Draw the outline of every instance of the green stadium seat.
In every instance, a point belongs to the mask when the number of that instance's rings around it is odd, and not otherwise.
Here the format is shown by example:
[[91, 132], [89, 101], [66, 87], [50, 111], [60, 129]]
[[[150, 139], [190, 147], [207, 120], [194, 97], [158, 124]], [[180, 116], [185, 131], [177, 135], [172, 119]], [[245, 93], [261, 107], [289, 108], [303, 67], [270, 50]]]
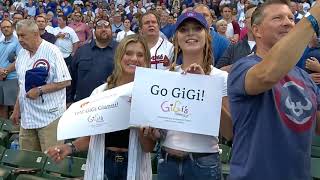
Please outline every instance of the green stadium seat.
[[316, 157], [320, 158], [320, 136], [314, 136], [313, 139], [311, 150], [311, 155], [312, 157]]
[[0, 158], [1, 160], [3, 156], [6, 149], [4, 146], [0, 146]]
[[219, 147], [221, 151], [222, 151], [220, 155], [220, 159], [222, 163], [229, 163], [229, 162], [231, 155], [231, 147], [228, 146], [223, 144], [219, 144]]
[[10, 144], [11, 142], [9, 141], [10, 137], [14, 134], [18, 134], [19, 132], [19, 128], [13, 124], [12, 120], [8, 119], [3, 119], [0, 118], [1, 129], [0, 132], [0, 145], [2, 145], [6, 147], [6, 148], [10, 148]]
[[[86, 163], [86, 159], [77, 157], [66, 157], [62, 162], [58, 163], [56, 163], [49, 158], [48, 159], [45, 165], [44, 170], [44, 175], [49, 175], [53, 173], [54, 174], [59, 174], [64, 177], [83, 177], [84, 175], [85, 167]], [[69, 162], [72, 162], [72, 166], [68, 165], [71, 163]]]
[[16, 180], [83, 180], [83, 178], [72, 178], [56, 177], [54, 176], [49, 178], [47, 177], [40, 177], [32, 175], [26, 174], [22, 174], [18, 176]]
[[10, 133], [19, 133], [19, 128], [13, 124], [12, 120], [8, 119], [6, 119], [3, 123], [2, 127], [0, 128], [4, 131], [6, 131]]
[[320, 158], [311, 158], [311, 174], [313, 178], [315, 178], [320, 179]]
[[9, 133], [5, 131], [0, 130], [0, 145], [6, 147], [6, 148], [10, 148], [9, 137]]
[[[73, 157], [66, 157], [64, 160], [59, 163], [57, 163], [53, 162], [50, 158], [48, 158], [46, 163], [45, 164], [42, 175], [40, 176], [38, 175], [22, 174], [17, 177], [17, 180], [43, 180], [47, 179], [54, 180], [59, 180], [74, 179], [72, 180], [81, 179], [84, 175], [84, 173], [86, 160], [85, 158]], [[69, 166], [70, 161], [73, 161], [72, 166]]]
[[1, 128], [3, 124], [6, 120], [6, 119], [0, 117], [0, 145], [6, 147], [7, 147], [8, 143], [7, 140], [8, 140], [7, 136], [8, 138], [8, 133], [1, 130]]
[[219, 144], [219, 148], [221, 151], [220, 155], [221, 165], [223, 179], [227, 179], [227, 177], [230, 173], [230, 168], [229, 163], [231, 156], [231, 147], [228, 146], [223, 144]]
[[41, 177], [37, 176], [28, 174], [21, 174], [15, 179], [18, 180], [49, 180], [46, 178]]
[[312, 144], [313, 146], [317, 146], [320, 147], [320, 136], [319, 135], [315, 135], [313, 138], [313, 143]]
[[7, 179], [7, 178], [14, 179], [20, 174], [22, 173], [26, 173], [41, 174], [41, 172], [43, 168], [47, 158], [46, 155], [41, 152], [32, 151], [8, 149], [4, 151], [0, 167], [0, 177]]
[[311, 149], [311, 155], [312, 157], [316, 157], [320, 158], [320, 146], [312, 146]]
[[3, 124], [7, 119], [0, 117], [0, 128], [1, 128]]

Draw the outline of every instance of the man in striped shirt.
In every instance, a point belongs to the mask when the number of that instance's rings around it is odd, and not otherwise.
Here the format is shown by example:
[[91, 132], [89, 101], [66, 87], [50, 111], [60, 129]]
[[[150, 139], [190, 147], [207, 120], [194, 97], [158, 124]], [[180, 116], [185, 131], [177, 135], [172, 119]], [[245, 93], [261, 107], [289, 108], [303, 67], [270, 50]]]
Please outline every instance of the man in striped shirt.
[[[19, 116], [21, 112], [21, 124], [19, 137], [21, 149], [40, 151], [44, 151], [49, 147], [57, 144], [57, 128], [58, 120], [62, 115], [66, 108], [66, 87], [70, 85], [71, 79], [68, 69], [64, 61], [62, 54], [56, 46], [42, 39], [41, 39], [38, 27], [34, 21], [25, 19], [27, 20], [22, 20], [17, 23], [17, 32], [20, 44], [24, 48], [18, 54], [16, 62], [16, 68], [19, 84], [19, 89], [18, 98], [12, 116], [14, 123], [19, 123]], [[34, 87], [26, 92], [26, 71], [39, 67], [45, 67], [48, 73], [45, 85]]]

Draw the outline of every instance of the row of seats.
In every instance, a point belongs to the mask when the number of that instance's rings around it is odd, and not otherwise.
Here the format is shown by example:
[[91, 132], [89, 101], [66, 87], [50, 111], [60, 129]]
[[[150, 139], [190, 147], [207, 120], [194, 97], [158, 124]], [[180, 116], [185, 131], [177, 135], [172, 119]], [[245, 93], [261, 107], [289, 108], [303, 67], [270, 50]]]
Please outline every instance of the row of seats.
[[13, 125], [12, 120], [1, 118], [0, 119], [0, 145], [1, 145], [7, 148], [10, 148], [11, 141], [13, 141], [13, 139], [18, 137], [19, 131], [19, 127]]
[[72, 178], [83, 177], [85, 168], [86, 159], [77, 157], [69, 157], [65, 158], [62, 162], [58, 163], [54, 162], [43, 153], [34, 151], [18, 150], [7, 149], [0, 145], [0, 179], [6, 179], [13, 180], [17, 179], [24, 180], [31, 180], [54, 179], [68, 179]]
[[[0, 145], [0, 180], [60, 180], [64, 180], [68, 179], [78, 180], [83, 179], [85, 169], [86, 165], [86, 159], [78, 157], [67, 157], [59, 163], [55, 163], [42, 152], [22, 150], [17, 150], [7, 149]], [[152, 180], [157, 180], [157, 174], [153, 174]]]
[[223, 144], [219, 144], [220, 152], [220, 156], [222, 172], [223, 180], [229, 179], [227, 178], [230, 173], [230, 167], [229, 163], [231, 158], [231, 147]]

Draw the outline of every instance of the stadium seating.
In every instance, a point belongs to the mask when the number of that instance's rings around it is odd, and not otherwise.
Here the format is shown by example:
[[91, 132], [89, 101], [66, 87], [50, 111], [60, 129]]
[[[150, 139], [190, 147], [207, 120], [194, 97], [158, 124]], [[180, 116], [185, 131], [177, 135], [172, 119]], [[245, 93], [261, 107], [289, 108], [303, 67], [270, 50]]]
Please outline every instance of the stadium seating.
[[41, 172], [43, 168], [47, 158], [46, 155], [41, 152], [18, 150], [6, 149], [3, 154], [1, 161], [0, 168], [0, 176], [4, 179], [15, 179], [18, 175], [22, 173], [26, 173], [41, 174]]
[[50, 179], [55, 180], [80, 178], [84, 176], [85, 165], [86, 163], [86, 159], [82, 158], [74, 157], [67, 157], [62, 161], [58, 163], [53, 162], [49, 157], [46, 162], [44, 167], [43, 172], [40, 176], [38, 175], [29, 175], [27, 174], [19, 175], [17, 179], [24, 180], [40, 180], [41, 178], [46, 179]]
[[312, 145], [311, 150], [311, 155], [312, 157], [316, 157], [320, 158], [320, 136], [314, 136]]
[[228, 146], [223, 144], [219, 144], [220, 152], [221, 152], [220, 155], [221, 164], [222, 172], [223, 179], [227, 179], [227, 178], [230, 173], [230, 168], [229, 163], [231, 156], [231, 147]]
[[8, 119], [6, 119], [0, 118], [0, 128], [1, 126], [0, 133], [0, 145], [7, 147], [5, 148], [10, 148], [10, 139], [12, 135], [17, 135], [19, 132], [19, 128], [18, 130], [16, 126], [14, 126], [12, 120]]
[[311, 174], [314, 179], [320, 180], [320, 158], [311, 158]]

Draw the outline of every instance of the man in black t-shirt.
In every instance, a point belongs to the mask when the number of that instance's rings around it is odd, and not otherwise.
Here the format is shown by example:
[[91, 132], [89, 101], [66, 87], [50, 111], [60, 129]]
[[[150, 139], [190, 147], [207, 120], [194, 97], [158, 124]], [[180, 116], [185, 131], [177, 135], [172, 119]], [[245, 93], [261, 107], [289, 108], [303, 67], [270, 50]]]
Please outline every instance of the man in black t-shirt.
[[44, 15], [40, 15], [36, 17], [36, 23], [38, 26], [41, 38], [53, 44], [55, 43], [57, 38], [52, 34], [47, 32], [45, 29], [47, 25], [47, 21], [46, 17], [42, 16]]

